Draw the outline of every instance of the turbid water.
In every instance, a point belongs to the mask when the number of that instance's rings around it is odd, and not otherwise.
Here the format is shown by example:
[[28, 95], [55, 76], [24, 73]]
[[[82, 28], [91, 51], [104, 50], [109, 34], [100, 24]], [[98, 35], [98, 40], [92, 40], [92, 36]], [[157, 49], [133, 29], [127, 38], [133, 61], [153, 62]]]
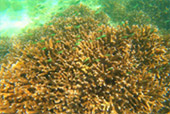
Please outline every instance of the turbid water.
[[0, 113], [4, 114], [11, 113], [21, 113], [25, 114], [34, 113], [69, 113], [83, 114], [90, 113], [94, 114], [103, 113], [114, 114], [125, 113], [129, 114], [133, 113], [151, 114], [155, 113], [162, 114], [170, 114], [170, 69], [170, 0], [0, 0]]

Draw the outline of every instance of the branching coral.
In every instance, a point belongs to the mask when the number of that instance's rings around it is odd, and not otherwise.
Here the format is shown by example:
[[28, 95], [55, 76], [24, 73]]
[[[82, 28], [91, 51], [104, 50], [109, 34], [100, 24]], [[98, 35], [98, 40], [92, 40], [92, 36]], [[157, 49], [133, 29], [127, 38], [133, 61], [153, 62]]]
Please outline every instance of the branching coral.
[[1, 62], [5, 56], [9, 51], [10, 50], [12, 49], [12, 40], [14, 40], [9, 38], [9, 37], [0, 37], [0, 64]]
[[151, 24], [151, 19], [148, 14], [142, 11], [138, 11], [134, 10], [135, 11], [131, 11], [131, 13], [127, 13], [127, 15], [128, 19], [127, 19], [129, 23], [129, 25], [138, 24], [138, 25], [147, 24]]
[[[54, 35], [55, 31], [55, 26], [59, 27], [59, 28], [68, 30], [72, 28], [77, 28], [81, 27], [78, 25], [82, 23], [71, 22], [71, 20], [69, 20], [69, 17], [73, 17], [71, 16], [78, 17], [76, 16], [84, 18], [92, 17], [94, 19], [89, 21], [97, 20], [98, 25], [105, 24], [107, 24], [109, 20], [108, 16], [102, 12], [99, 13], [101, 14], [96, 14], [96, 12], [81, 4], [79, 5], [81, 6], [71, 6], [63, 12], [58, 13], [54, 16], [52, 17], [52, 21], [50, 21], [42, 26], [38, 27], [34, 29], [29, 29], [23, 30], [23, 33], [18, 36], [18, 40], [19, 38], [24, 44], [30, 41], [32, 41], [34, 44], [37, 41], [41, 40], [41, 37], [38, 36], [45, 36], [50, 34], [50, 37]], [[92, 25], [88, 25], [88, 29], [87, 27], [88, 32], [96, 28], [96, 27]], [[66, 23], [62, 21], [66, 19], [67, 19], [68, 22]], [[48, 32], [46, 29], [49, 28], [50, 26], [50, 30]], [[60, 34], [57, 34], [57, 38], [59, 35]], [[72, 25], [70, 24], [73, 23]], [[44, 28], [45, 27], [45, 30]]]
[[146, 0], [138, 1], [134, 0], [130, 0], [127, 5], [128, 6], [126, 6], [130, 15], [131, 12], [132, 14], [134, 10], [142, 12], [140, 11], [142, 11], [146, 13], [151, 19], [151, 23], [155, 24], [156, 25], [160, 28], [162, 28], [169, 29], [170, 25], [170, 14], [169, 9], [170, 11], [170, 5], [167, 4], [170, 4], [170, 1], [168, 0], [156, 0], [152, 1], [152, 0], [150, 1]]
[[54, 19], [49, 24], [45, 25], [41, 28], [42, 32], [40, 38], [37, 42], [31, 42], [24, 46], [18, 47], [15, 57], [12, 52], [7, 56], [12, 59], [1, 66], [0, 77], [0, 99], [1, 113], [115, 113], [143, 113], [156, 112], [163, 107], [162, 101], [169, 99], [166, 96], [168, 84], [167, 80], [169, 72], [168, 56], [170, 56], [166, 47], [162, 45], [162, 38], [156, 33], [156, 29], [153, 29], [149, 26], [135, 26], [129, 27], [127, 23], [122, 26], [120, 26], [116, 29], [106, 24], [102, 24], [99, 20], [94, 19], [93, 16], [87, 16], [83, 17], [74, 15], [71, 17]]
[[120, 1], [114, 0], [108, 0], [102, 1], [102, 0], [98, 3], [100, 3], [102, 7], [104, 12], [108, 14], [111, 19], [114, 23], [120, 23], [122, 21], [127, 20], [128, 16], [127, 18], [127, 8], [125, 7], [128, 2], [123, 0], [118, 0]]
[[170, 4], [170, 1], [168, 0], [129, 0], [118, 0], [120, 1], [114, 0], [106, 0], [102, 1], [102, 0], [98, 2], [101, 4], [101, 5], [104, 12], [107, 13], [113, 22], [111, 23], [121, 23], [121, 21], [125, 21], [128, 20], [130, 25], [137, 24], [152, 24], [159, 27], [161, 29], [169, 29], [170, 25], [170, 5], [166, 5], [169, 4]]

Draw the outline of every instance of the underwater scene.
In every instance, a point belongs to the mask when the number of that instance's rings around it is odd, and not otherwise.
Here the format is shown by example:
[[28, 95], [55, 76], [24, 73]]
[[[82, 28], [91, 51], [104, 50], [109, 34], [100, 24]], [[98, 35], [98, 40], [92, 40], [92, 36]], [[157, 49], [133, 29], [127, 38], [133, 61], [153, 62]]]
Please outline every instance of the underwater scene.
[[0, 114], [170, 114], [170, 0], [0, 0]]

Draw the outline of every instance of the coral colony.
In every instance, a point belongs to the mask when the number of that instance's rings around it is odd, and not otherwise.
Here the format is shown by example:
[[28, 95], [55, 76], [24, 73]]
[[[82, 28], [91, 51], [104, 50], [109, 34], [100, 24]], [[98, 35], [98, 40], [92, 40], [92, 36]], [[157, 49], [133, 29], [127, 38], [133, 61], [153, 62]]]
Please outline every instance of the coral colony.
[[42, 113], [63, 113], [74, 114], [72, 113], [86, 114], [90, 113], [95, 114], [109, 113], [114, 114], [120, 114], [145, 113], [158, 112], [164, 105], [164, 101], [168, 100], [167, 94], [169, 90], [168, 88], [169, 84], [168, 80], [169, 68], [169, 64], [168, 64], [170, 56], [163, 40], [164, 39], [157, 34], [157, 29], [147, 25], [139, 26], [135, 25], [131, 26], [126, 22], [122, 25], [115, 28], [107, 24], [108, 19], [106, 15], [102, 14], [95, 14], [95, 12], [88, 9], [84, 5], [74, 6], [67, 10], [58, 18], [55, 15], [52, 20], [48, 23], [35, 30], [29, 31], [22, 36], [21, 41], [24, 43], [19, 43], [15, 45], [13, 51], [9, 52], [4, 63], [2, 64], [0, 74], [0, 113], [16, 113], [21, 114], [25, 113], [29, 114]]

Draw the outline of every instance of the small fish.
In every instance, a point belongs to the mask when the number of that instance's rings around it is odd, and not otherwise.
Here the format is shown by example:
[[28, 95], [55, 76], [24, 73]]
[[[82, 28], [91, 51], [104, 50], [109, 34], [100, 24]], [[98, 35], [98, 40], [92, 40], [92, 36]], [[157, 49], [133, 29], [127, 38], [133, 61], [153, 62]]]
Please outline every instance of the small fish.
[[105, 54], [105, 56], [111, 56], [111, 54]]
[[47, 25], [52, 25], [54, 23], [50, 23]]
[[100, 37], [103, 38], [107, 36], [105, 34]]
[[64, 16], [64, 14], [63, 13], [59, 13], [58, 16]]
[[76, 41], [80, 42], [84, 40], [83, 39], [79, 39]]
[[59, 7], [58, 11], [59, 10], [63, 10], [65, 8], [63, 7]]
[[80, 0], [75, 0], [74, 4], [76, 5], [80, 3]]
[[98, 14], [102, 11], [98, 10], [94, 13], [97, 14]]
[[57, 40], [56, 43], [60, 43], [61, 41], [62, 40]]
[[147, 19], [145, 20], [149, 22], [150, 20], [151, 19]]
[[153, 33], [154, 31], [154, 29], [152, 29], [151, 28], [150, 33]]
[[129, 37], [128, 36], [124, 36], [121, 38], [125, 39]]
[[101, 60], [99, 59], [94, 60], [97, 62], [98, 62]]
[[90, 58], [89, 57], [85, 59], [84, 62], [84, 63], [88, 61]]
[[104, 30], [99, 30], [96, 32], [102, 32]]
[[98, 14], [103, 10], [100, 8], [96, 10], [95, 14]]
[[160, 71], [163, 70], [163, 67], [160, 67], [159, 69]]
[[150, 7], [152, 7], [152, 4], [147, 5]]
[[48, 48], [44, 47], [41, 49], [44, 50]]
[[170, 22], [170, 20], [166, 20], [165, 23], [166, 23]]
[[45, 24], [41, 23], [38, 25], [42, 26]]
[[78, 46], [80, 43], [78, 42], [74, 45]]
[[74, 12], [74, 13], [77, 17], [79, 13], [78, 12]]
[[52, 62], [52, 61], [51, 57], [48, 61], [47, 59], [47, 62]]
[[80, 35], [77, 35], [76, 38], [80, 38]]
[[96, 40], [102, 39], [101, 38], [101, 37], [97, 37]]
[[76, 50], [76, 47], [71, 48], [74, 50]]
[[70, 22], [67, 26], [71, 26]]
[[136, 4], [133, 8], [135, 9], [136, 8], [140, 5], [138, 4]]
[[98, 26], [101, 26], [102, 24], [103, 23], [99, 23]]
[[131, 72], [127, 72], [127, 74], [131, 74]]
[[93, 40], [88, 40], [91, 42], [93, 42]]
[[122, 21], [121, 24], [122, 25], [126, 22]]
[[55, 34], [51, 34], [51, 36], [55, 36]]
[[88, 66], [91, 64], [89, 63], [85, 64]]
[[58, 54], [62, 54], [64, 52], [62, 50], [58, 52]]
[[107, 69], [109, 70], [113, 70], [115, 68], [111, 67], [109, 68]]
[[76, 25], [78, 26], [75, 26], [73, 27], [77, 29], [80, 28], [80, 25]]
[[27, 35], [31, 36], [34, 34], [30, 33]]
[[133, 33], [128, 36], [132, 37], [135, 33]]
[[155, 56], [153, 55], [155, 54], [151, 54], [151, 57]]
[[36, 44], [38, 43], [35, 41], [31, 43]]
[[45, 42], [45, 40], [40, 40], [40, 42]]

